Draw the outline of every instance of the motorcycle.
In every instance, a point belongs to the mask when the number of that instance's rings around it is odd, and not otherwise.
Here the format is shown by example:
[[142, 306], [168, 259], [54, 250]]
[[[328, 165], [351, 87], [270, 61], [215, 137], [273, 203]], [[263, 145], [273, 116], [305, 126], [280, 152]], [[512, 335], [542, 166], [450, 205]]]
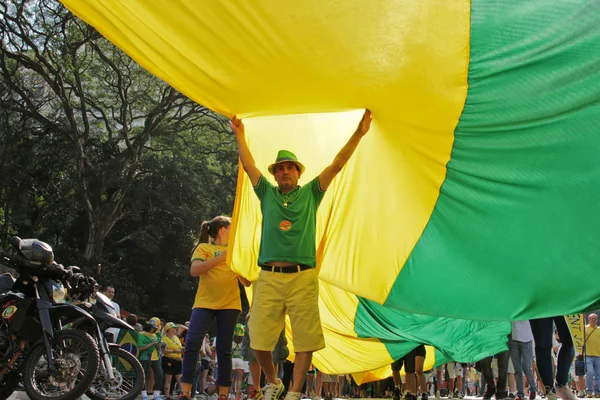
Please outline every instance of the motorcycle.
[[141, 393], [145, 380], [145, 374], [141, 364], [134, 355], [115, 344], [108, 343], [103, 333], [110, 328], [115, 328], [129, 330], [135, 330], [132, 326], [118, 318], [111, 301], [103, 294], [99, 292], [94, 294], [94, 299], [83, 303], [90, 313], [95, 319], [100, 329], [96, 329], [90, 322], [83, 318], [79, 318], [71, 323], [71, 329], [82, 330], [89, 333], [98, 343], [102, 360], [97, 374], [86, 394], [91, 400], [131, 400], [135, 398]]
[[21, 239], [15, 236], [10, 241], [13, 251], [0, 251], [0, 263], [14, 269], [19, 276], [10, 287], [9, 277], [3, 274], [4, 289], [0, 295], [0, 399], [7, 399], [21, 380], [29, 398], [35, 400], [70, 400], [81, 396], [87, 391], [94, 380], [99, 368], [99, 351], [95, 340], [86, 332], [75, 329], [63, 329], [63, 321], [82, 319], [96, 323], [91, 314], [76, 305], [66, 303], [67, 289], [77, 296], [88, 297], [95, 291], [95, 281], [77, 272], [77, 269], [66, 269], [61, 265], [55, 263], [52, 247], [36, 239]]

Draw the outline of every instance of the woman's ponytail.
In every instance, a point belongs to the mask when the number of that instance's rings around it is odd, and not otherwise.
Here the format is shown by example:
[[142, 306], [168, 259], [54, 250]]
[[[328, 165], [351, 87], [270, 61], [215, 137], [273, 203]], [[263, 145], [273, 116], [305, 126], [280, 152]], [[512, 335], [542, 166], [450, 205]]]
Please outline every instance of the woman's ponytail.
[[203, 221], [201, 225], [201, 232], [200, 232], [198, 244], [203, 243], [209, 243], [210, 241], [209, 233], [211, 222], [207, 221]]

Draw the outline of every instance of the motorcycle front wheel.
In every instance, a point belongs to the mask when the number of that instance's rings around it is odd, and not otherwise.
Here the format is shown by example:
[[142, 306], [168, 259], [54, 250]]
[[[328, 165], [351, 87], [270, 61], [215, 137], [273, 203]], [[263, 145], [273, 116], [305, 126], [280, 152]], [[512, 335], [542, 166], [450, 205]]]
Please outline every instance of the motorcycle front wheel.
[[42, 343], [35, 346], [28, 355], [25, 361], [23, 376], [23, 384], [26, 392], [31, 400], [70, 400], [81, 396], [88, 390], [96, 375], [99, 365], [99, 353], [97, 345], [93, 338], [84, 331], [70, 330], [55, 331], [51, 344], [54, 361], [54, 369], [49, 371], [45, 345]]
[[86, 394], [91, 400], [104, 400], [108, 399], [117, 400], [131, 400], [139, 396], [143, 388], [145, 381], [145, 375], [141, 364], [134, 355], [116, 345], [110, 345], [110, 359], [112, 366], [114, 377], [112, 380], [108, 378], [104, 364], [100, 361], [100, 367], [95, 379], [90, 388]]

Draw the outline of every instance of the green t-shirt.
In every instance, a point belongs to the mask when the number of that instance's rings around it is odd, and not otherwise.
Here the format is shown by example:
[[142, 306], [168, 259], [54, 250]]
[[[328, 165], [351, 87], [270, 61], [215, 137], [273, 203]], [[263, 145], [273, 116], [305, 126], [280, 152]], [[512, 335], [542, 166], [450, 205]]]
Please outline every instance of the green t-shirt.
[[[265, 177], [261, 176], [257, 185], [254, 189], [256, 194], [261, 202], [262, 219], [262, 233], [258, 263], [263, 264], [275, 261], [286, 262], [316, 266], [316, 214], [318, 207], [324, 196], [325, 192], [320, 189], [317, 177], [304, 186], [300, 186], [284, 196], [277, 187], [270, 183]], [[287, 202], [287, 208], [283, 204]]]

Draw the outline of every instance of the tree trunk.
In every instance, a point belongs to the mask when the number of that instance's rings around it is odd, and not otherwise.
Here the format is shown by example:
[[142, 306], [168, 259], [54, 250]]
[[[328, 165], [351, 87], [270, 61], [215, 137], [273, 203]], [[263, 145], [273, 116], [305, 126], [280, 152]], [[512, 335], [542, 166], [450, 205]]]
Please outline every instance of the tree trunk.
[[93, 262], [97, 262], [101, 259], [103, 250], [104, 240], [106, 235], [99, 226], [100, 224], [96, 221], [89, 221], [87, 236], [84, 254], [85, 259]]
[[105, 209], [101, 212], [94, 215], [88, 215], [88, 223], [87, 238], [85, 243], [84, 258], [94, 264], [101, 263], [102, 259], [104, 243], [106, 237], [110, 232], [114, 226], [121, 218], [120, 205], [110, 210]]

